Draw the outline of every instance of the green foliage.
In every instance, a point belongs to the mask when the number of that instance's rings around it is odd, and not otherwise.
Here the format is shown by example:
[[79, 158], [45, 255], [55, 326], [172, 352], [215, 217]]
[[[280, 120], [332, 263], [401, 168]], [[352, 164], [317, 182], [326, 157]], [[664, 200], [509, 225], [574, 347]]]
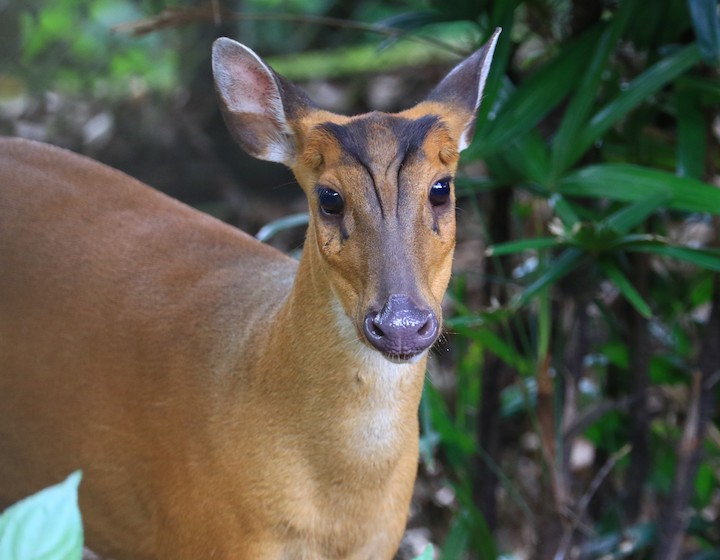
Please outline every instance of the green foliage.
[[83, 529], [77, 499], [77, 493], [81, 475], [79, 471], [70, 475], [64, 482], [41, 491], [13, 505], [0, 515], [0, 557], [4, 560], [78, 560], [82, 557], [83, 545]]
[[[707, 126], [720, 101], [712, 75], [718, 62], [718, 2], [669, 2], [661, 8], [634, 0], [620, 1], [577, 34], [562, 37], [527, 16], [538, 5], [507, 0], [477, 5], [472, 18], [485, 35], [501, 23], [504, 28], [489, 81], [474, 143], [463, 157], [464, 163], [485, 159], [488, 175], [477, 180], [467, 177], [458, 181], [461, 195], [491, 197], [503, 189], [510, 189], [517, 208], [531, 197], [552, 212], [547, 234], [496, 239], [487, 252], [489, 258], [524, 271], [517, 277], [493, 277], [505, 299], [493, 313], [472, 311], [459, 304], [447, 327], [468, 341], [464, 350], [483, 349], [466, 374], [463, 359], [458, 366], [456, 396], [462, 407], [450, 408], [430, 389], [427, 394], [436, 442], [453, 472], [462, 516], [473, 510], [471, 468], [478, 454], [492, 462], [480, 446], [474, 418], [480, 398], [472, 381], [480, 370], [488, 376], [483, 356], [493, 355], [518, 376], [503, 392], [503, 411], [524, 415], [544, 443], [538, 415], [553, 415], [556, 428], [552, 439], [560, 445], [573, 443], [562, 427], [566, 384], [574, 385], [583, 398], [573, 414], [590, 413], [629, 392], [620, 386], [620, 394], [607, 395], [605, 383], [614, 383], [619, 369], [629, 377], [643, 374], [627, 369], [638, 360], [627, 338], [628, 325], [611, 309], [603, 292], [610, 285], [631, 311], [669, 335], [665, 338], [645, 332], [657, 348], [649, 359], [650, 383], [687, 387], [697, 341], [689, 343], [703, 327], [693, 317], [699, 306], [708, 305], [713, 297], [712, 275], [720, 272], [720, 249], [695, 242], [690, 245], [668, 234], [692, 221], [709, 222], [720, 214], [720, 190], [704, 181], [720, 165]], [[660, 419], [652, 427], [649, 488], [661, 495], [671, 493], [678, 467], [675, 447], [681, 436], [680, 426]], [[598, 333], [589, 339], [599, 358], [586, 357], [584, 370], [568, 372], [566, 339], [574, 334], [563, 329], [559, 317], [561, 306], [581, 306], [583, 321]], [[600, 452], [615, 453], [631, 440], [626, 414], [621, 405], [597, 416], [582, 432]], [[656, 523], [628, 528], [617, 518], [603, 527], [604, 535], [585, 542], [584, 549], [606, 555], [620, 550], [622, 530], [635, 531], [635, 542], [623, 556], [653, 546]], [[556, 383], [553, 409], [543, 409], [538, 400], [538, 384], [526, 382], [542, 375], [546, 362], [566, 376], [565, 383]], [[491, 558], [469, 540], [482, 529], [467, 529], [459, 519], [451, 528], [446, 545], [455, 558], [467, 550]], [[708, 504], [719, 472], [702, 464], [694, 483], [696, 504]], [[534, 523], [516, 483], [503, 477], [497, 464], [493, 465], [502, 486]], [[569, 17], [567, 5], [546, 5], [546, 22]], [[522, 61], [517, 58], [525, 41], [543, 45], [540, 53]], [[642, 149], [663, 119], [674, 121], [669, 134], [655, 134], [651, 149]], [[620, 479], [635, 457], [618, 459], [615, 477]], [[640, 257], [653, 264], [640, 278], [634, 264]], [[438, 18], [463, 12], [454, 1]], [[711, 445], [705, 452], [717, 462], [719, 449]], [[596, 388], [582, 390], [582, 377]], [[486, 223], [492, 219], [480, 211], [477, 218]], [[683, 40], [692, 29], [697, 41]], [[463, 302], [463, 293], [453, 293], [453, 300]], [[557, 463], [544, 465], [553, 472]]]
[[25, 77], [36, 87], [51, 88], [69, 92], [76, 92], [97, 89], [117, 95], [127, 94], [132, 84], [157, 89], [168, 89], [176, 83], [177, 57], [173, 44], [163, 44], [160, 36], [148, 36], [138, 39], [114, 30], [114, 26], [138, 20], [147, 15], [151, 6], [129, 0], [94, 0], [90, 2], [74, 0], [59, 0], [54, 2], [42, 2], [39, 10], [30, 5], [19, 13], [21, 69]]

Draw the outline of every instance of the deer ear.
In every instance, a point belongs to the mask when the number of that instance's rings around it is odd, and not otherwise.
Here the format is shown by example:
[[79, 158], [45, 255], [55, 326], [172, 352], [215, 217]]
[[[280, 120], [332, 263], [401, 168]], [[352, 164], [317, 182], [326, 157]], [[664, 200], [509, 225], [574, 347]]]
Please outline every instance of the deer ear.
[[214, 42], [212, 52], [212, 67], [221, 110], [226, 123], [233, 137], [248, 154], [261, 159], [292, 165], [296, 159], [297, 142], [290, 122], [312, 104], [305, 94], [292, 84], [277, 74], [268, 66], [249, 48], [229, 38], [219, 38]]
[[475, 129], [476, 117], [491, 64], [494, 51], [501, 29], [497, 28], [485, 45], [454, 68], [431, 92], [426, 101], [433, 101], [445, 104], [455, 113], [462, 116], [458, 140], [460, 151], [466, 148], [472, 140]]

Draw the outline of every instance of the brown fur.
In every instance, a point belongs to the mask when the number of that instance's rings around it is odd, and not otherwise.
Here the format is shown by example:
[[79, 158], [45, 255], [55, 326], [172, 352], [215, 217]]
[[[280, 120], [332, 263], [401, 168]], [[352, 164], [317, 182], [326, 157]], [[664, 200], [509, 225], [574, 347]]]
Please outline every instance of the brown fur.
[[[364, 339], [361, 327], [365, 311], [393, 293], [407, 293], [424, 302], [438, 315], [449, 277], [455, 231], [453, 205], [438, 211], [427, 203], [428, 190], [435, 181], [455, 173], [458, 137], [472, 114], [434, 100], [398, 115], [370, 114], [348, 119], [309, 107], [292, 108], [293, 169], [310, 202], [310, 224], [303, 256], [299, 264], [237, 230], [181, 204], [106, 166], [52, 146], [15, 139], [0, 139], [0, 500], [9, 503], [59, 480], [78, 467], [84, 471], [79, 497], [89, 546], [103, 555], [119, 559], [229, 559], [392, 558], [403, 532], [416, 469], [418, 449], [417, 409], [425, 372], [426, 352], [415, 361], [392, 363]], [[348, 159], [332, 135], [317, 133], [320, 123], [348, 124], [357, 119], [373, 119], [373, 136], [363, 139], [372, 167]], [[432, 113], [444, 124], [431, 130], [413, 156], [397, 162], [396, 119], [417, 119]], [[347, 203], [341, 226], [319, 214], [315, 190], [318, 183], [340, 191]], [[233, 133], [242, 138], [269, 126], [256, 116], [234, 115], [228, 122], [251, 127]], [[257, 154], [273, 154], [264, 139], [245, 139]]]

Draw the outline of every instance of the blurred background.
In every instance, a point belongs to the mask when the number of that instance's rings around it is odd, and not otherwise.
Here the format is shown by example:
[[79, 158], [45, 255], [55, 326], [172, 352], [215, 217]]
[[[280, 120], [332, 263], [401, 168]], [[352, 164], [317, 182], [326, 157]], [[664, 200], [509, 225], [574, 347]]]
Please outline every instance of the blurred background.
[[44, 140], [94, 157], [253, 234], [274, 223], [272, 243], [291, 254], [302, 248], [303, 230], [276, 220], [305, 211], [305, 202], [290, 173], [278, 165], [254, 161], [232, 143], [217, 109], [209, 63], [210, 46], [217, 36], [230, 36], [252, 47], [279, 72], [302, 86], [321, 107], [347, 114], [371, 110], [394, 111], [414, 105], [463, 56], [478, 48], [496, 27], [503, 27], [480, 112], [475, 140], [464, 153], [458, 179], [458, 243], [454, 275], [445, 305], [446, 334], [432, 355], [421, 411], [421, 464], [407, 534], [398, 558], [414, 558], [433, 544], [435, 559], [633, 558], [710, 560], [720, 558], [720, 148], [720, 23], [717, 0], [210, 0], [0, 0], [0, 134]]

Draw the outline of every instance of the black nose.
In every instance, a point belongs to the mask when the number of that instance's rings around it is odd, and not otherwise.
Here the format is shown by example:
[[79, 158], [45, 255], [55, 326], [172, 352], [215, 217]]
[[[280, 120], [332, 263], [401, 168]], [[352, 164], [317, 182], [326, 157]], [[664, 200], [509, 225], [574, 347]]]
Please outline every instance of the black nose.
[[435, 341], [439, 331], [437, 318], [431, 310], [418, 308], [416, 304], [406, 295], [390, 295], [381, 311], [368, 311], [364, 321], [364, 332], [367, 339], [372, 345], [387, 356], [403, 359], [408, 359], [429, 348]]

